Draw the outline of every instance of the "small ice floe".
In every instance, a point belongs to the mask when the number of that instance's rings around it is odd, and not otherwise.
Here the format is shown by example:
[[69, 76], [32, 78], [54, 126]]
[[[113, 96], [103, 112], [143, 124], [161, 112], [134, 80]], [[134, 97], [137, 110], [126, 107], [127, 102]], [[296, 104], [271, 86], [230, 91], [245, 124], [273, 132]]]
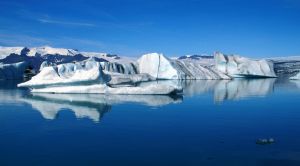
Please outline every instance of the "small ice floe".
[[275, 141], [273, 138], [265, 139], [266, 138], [262, 139], [258, 139], [256, 142], [256, 144], [261, 145], [273, 144]]

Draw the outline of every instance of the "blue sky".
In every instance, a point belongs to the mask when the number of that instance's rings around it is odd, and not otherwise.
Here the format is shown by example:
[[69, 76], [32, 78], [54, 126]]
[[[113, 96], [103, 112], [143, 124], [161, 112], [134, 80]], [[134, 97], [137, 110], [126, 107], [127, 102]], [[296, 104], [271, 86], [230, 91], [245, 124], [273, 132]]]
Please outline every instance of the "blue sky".
[[149, 52], [160, 52], [170, 56], [175, 56], [189, 54], [210, 54], [217, 50], [229, 54], [233, 53], [253, 57], [287, 56], [294, 55], [300, 55], [300, 0], [254, 0], [250, 1], [246, 0], [153, 0], [55, 0], [48, 1], [33, 0], [0, 0], [0, 46], [36, 46], [49, 45], [55, 47], [75, 48], [84, 51], [94, 51], [114, 53], [122, 55], [135, 56]]

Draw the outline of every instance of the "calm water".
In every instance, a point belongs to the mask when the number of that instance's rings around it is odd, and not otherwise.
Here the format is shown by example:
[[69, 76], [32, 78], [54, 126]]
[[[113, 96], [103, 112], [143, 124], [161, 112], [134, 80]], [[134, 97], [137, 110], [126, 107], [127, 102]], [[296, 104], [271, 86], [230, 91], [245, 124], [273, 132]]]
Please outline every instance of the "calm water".
[[[17, 89], [14, 81], [0, 81], [0, 165], [106, 165], [137, 165], [141, 166], [148, 165], [231, 165], [300, 165], [300, 82], [281, 81], [272, 79], [259, 79], [257, 80], [215, 81], [160, 82], [165, 83], [180, 84], [184, 85], [184, 94], [176, 96], [155, 96], [149, 95], [143, 96], [117, 95], [113, 96], [95, 95], [30, 94], [27, 89]], [[276, 143], [265, 145], [257, 145], [256, 140], [260, 138], [274, 138]]]

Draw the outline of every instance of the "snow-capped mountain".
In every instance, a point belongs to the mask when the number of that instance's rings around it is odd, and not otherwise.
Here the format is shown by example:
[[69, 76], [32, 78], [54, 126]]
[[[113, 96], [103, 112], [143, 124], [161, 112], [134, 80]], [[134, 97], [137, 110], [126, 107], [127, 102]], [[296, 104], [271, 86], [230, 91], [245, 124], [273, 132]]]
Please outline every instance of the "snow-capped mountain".
[[5, 58], [11, 54], [16, 54], [20, 55], [22, 50], [25, 48], [23, 47], [4, 47], [0, 46], [0, 59], [4, 59]]
[[26, 54], [29, 56], [37, 56], [37, 55], [41, 56], [50, 55], [48, 54], [55, 55], [60, 55], [73, 56], [79, 54], [79, 52], [75, 50], [71, 49], [59, 48], [54, 48], [47, 46], [43, 46], [45, 47], [41, 47], [29, 48], [29, 52]]
[[32, 67], [34, 69], [38, 70], [40, 66], [43, 61], [46, 61], [50, 63], [59, 64], [65, 63], [82, 61], [92, 57], [99, 61], [103, 62], [104, 61], [113, 61], [121, 59], [117, 55], [113, 55], [105, 53], [89, 52], [80, 52], [77, 50], [73, 49], [59, 48], [55, 48], [47, 46], [42, 46], [44, 47], [35, 47], [31, 48], [25, 47], [0, 47], [0, 63], [7, 64], [9, 64], [21, 62], [28, 62]]
[[46, 57], [51, 55], [54, 56], [54, 55], [59, 56], [72, 56], [81, 55], [88, 58], [89, 57], [93, 57], [106, 59], [110, 60], [115, 59], [119, 59], [121, 58], [116, 55], [113, 55], [105, 53], [95, 52], [81, 52], [75, 49], [59, 48], [54, 48], [49, 46], [35, 47], [30, 48], [28, 47], [4, 47], [0, 46], [0, 60], [2, 60], [9, 56], [13, 54], [18, 55], [20, 55], [32, 57]]
[[207, 59], [214, 59], [214, 57], [209, 55], [184, 55], [186, 56], [182, 56], [178, 57], [179, 60], [186, 59], [198, 60]]

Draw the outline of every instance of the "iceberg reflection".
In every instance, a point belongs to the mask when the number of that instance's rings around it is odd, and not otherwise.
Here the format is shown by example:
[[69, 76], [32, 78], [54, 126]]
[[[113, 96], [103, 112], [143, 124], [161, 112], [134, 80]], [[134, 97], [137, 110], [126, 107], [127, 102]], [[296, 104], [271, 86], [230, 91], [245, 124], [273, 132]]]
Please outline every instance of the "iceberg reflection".
[[69, 110], [73, 112], [77, 118], [82, 118], [86, 117], [94, 121], [95, 122], [99, 122], [101, 117], [107, 112], [111, 110], [111, 106], [107, 104], [103, 103], [96, 103], [88, 101], [91, 98], [86, 98], [86, 100], [78, 100], [77, 101], [76, 96], [80, 97], [79, 95], [69, 94], [65, 95], [49, 94], [32, 94], [34, 95], [29, 95], [23, 98], [22, 100], [27, 103], [29, 104], [35, 109], [40, 112], [43, 117], [43, 118], [51, 120], [56, 119], [60, 110]]
[[[21, 89], [10, 90], [0, 89], [0, 98], [1, 103], [22, 103], [24, 102], [31, 105], [36, 110], [38, 110], [45, 119], [53, 119], [57, 118], [60, 111], [63, 110], [68, 110], [73, 112], [77, 118], [88, 118], [96, 122], [100, 121], [104, 114], [112, 109], [113, 105], [125, 103], [136, 103], [154, 107], [177, 103], [181, 103], [183, 99], [182, 95], [114, 95], [92, 94], [62, 94], [36, 93], [30, 94], [27, 90]], [[259, 96], [262, 97], [273, 92], [275, 85], [280, 86], [280, 82], [276, 81], [276, 79], [236, 79], [232, 80], [187, 80], [183, 81], [173, 80], [161, 81], [145, 82], [140, 84], [166, 84], [183, 88], [183, 96], [192, 96], [211, 93], [215, 102], [222, 102], [228, 100], [238, 100], [249, 97], [255, 97]], [[296, 85], [300, 85], [297, 81]]]
[[238, 79], [236, 80], [222, 83], [217, 85], [214, 90], [214, 100], [217, 102], [221, 102], [225, 100], [238, 100], [244, 98], [256, 96], [260, 96], [261, 97], [265, 96], [270, 93], [273, 92], [274, 88], [274, 84], [276, 79]]
[[189, 96], [193, 96], [199, 94], [210, 92], [212, 92], [214, 96], [214, 101], [219, 102], [221, 102], [227, 100], [237, 100], [248, 97], [255, 96], [264, 96], [273, 91], [275, 82], [276, 79], [236, 79], [232, 80], [209, 80], [189, 81], [185, 81], [181, 82], [184, 91], [184, 95]]
[[182, 96], [153, 95], [112, 95], [90, 94], [60, 94], [38, 93], [34, 93], [24, 97], [21, 100], [31, 105], [35, 109], [39, 111], [45, 119], [49, 119], [51, 120], [56, 118], [60, 110], [69, 110], [73, 112], [77, 118], [82, 118], [86, 117], [98, 123], [105, 113], [110, 111], [112, 109], [112, 105], [116, 104], [127, 103], [138, 103], [143, 104], [149, 106], [160, 106], [169, 104], [174, 103], [178, 103], [182, 101]]

